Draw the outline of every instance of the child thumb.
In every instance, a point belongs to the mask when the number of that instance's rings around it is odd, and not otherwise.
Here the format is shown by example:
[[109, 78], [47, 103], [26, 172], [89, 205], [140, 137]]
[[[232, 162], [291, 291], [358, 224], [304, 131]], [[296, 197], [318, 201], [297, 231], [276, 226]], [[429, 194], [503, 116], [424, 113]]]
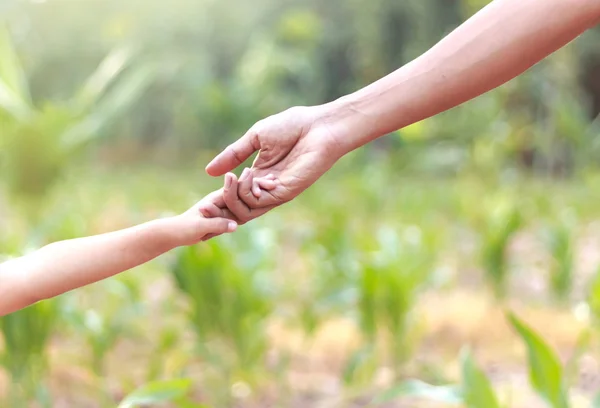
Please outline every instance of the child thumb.
[[207, 233], [216, 234], [221, 234], [235, 231], [237, 227], [237, 222], [224, 218], [211, 218], [205, 220], [205, 224]]

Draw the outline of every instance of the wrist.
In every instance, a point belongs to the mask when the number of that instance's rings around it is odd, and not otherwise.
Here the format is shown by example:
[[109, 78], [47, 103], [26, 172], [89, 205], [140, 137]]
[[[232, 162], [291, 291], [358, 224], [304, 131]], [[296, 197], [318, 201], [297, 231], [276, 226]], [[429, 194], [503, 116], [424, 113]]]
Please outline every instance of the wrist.
[[351, 94], [328, 103], [315, 107], [316, 113], [315, 125], [325, 127], [330, 135], [330, 147], [333, 152], [341, 157], [379, 137], [381, 135], [377, 133], [376, 118], [367, 114], [361, 107], [361, 102], [359, 98], [353, 94]]
[[143, 224], [143, 226], [149, 233], [153, 241], [165, 251], [168, 251], [177, 247], [184, 245], [185, 239], [183, 229], [178, 224], [176, 215], [175, 217], [170, 217], [159, 219]]

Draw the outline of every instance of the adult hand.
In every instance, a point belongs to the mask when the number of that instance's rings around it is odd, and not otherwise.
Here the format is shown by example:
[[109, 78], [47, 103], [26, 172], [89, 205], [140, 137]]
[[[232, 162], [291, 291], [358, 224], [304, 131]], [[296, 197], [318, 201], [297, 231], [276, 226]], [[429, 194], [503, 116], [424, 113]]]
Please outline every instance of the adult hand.
[[[222, 199], [238, 223], [244, 223], [294, 198], [317, 180], [344, 154], [388, 133], [452, 108], [497, 87], [520, 74], [600, 21], [600, 0], [579, 0], [575, 2], [560, 0], [497, 0], [490, 3], [425, 53], [396, 71], [356, 92], [330, 104], [311, 108], [294, 108], [259, 122], [238, 141], [230, 146], [209, 164], [206, 171], [213, 176], [222, 175], [238, 166], [256, 151], [260, 151], [251, 171], [243, 174], [239, 185], [234, 175], [228, 173]], [[277, 185], [271, 192], [253, 192], [253, 176], [263, 176], [274, 174]], [[222, 217], [227, 210], [216, 203], [210, 211], [205, 216]]]
[[[206, 171], [210, 176], [220, 176], [238, 167], [255, 152], [260, 151], [251, 168], [244, 170], [239, 180], [231, 173], [226, 174], [222, 198], [216, 195], [211, 205], [204, 209], [205, 216], [233, 216], [238, 223], [243, 224], [296, 197], [321, 177], [345, 152], [340, 139], [343, 130], [329, 122], [326, 106], [316, 107], [295, 107], [257, 122], [241, 139], [229, 146], [207, 166]], [[269, 191], [258, 189], [253, 179], [270, 177], [274, 182], [274, 188]]]

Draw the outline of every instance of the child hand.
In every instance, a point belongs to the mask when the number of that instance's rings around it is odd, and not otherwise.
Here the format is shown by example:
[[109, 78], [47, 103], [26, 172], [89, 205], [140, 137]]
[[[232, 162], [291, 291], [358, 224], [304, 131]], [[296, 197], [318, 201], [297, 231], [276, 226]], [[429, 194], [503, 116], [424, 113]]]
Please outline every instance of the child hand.
[[193, 245], [206, 239], [207, 236], [214, 236], [235, 231], [237, 227], [237, 223], [230, 219], [219, 217], [208, 218], [203, 215], [200, 209], [205, 203], [209, 195], [181, 215], [174, 217], [174, 224], [180, 245], [185, 246]]
[[[225, 188], [214, 192], [205, 197], [206, 198], [199, 203], [201, 212], [206, 218], [223, 217], [234, 220], [239, 224], [242, 222], [228, 209], [223, 195], [227, 188], [235, 190], [235, 195], [253, 195], [258, 198], [265, 191], [271, 191], [277, 187], [277, 182], [274, 176], [270, 174], [265, 177], [260, 177], [254, 178], [251, 169], [245, 169], [241, 175], [239, 181], [234, 174], [228, 173], [225, 177]], [[247, 183], [252, 187], [246, 191], [238, 188], [239, 182], [249, 178], [252, 183]]]
[[[207, 196], [198, 204], [200, 213], [207, 218], [226, 218], [234, 221], [239, 224], [242, 223], [237, 218], [227, 207], [225, 203], [224, 194], [225, 189], [223, 188], [212, 193]], [[271, 175], [261, 178], [253, 178], [252, 172], [246, 168], [239, 179], [243, 179], [249, 176], [252, 182], [251, 191], [238, 191], [237, 178], [232, 174], [227, 174], [225, 178], [225, 183], [229, 182], [232, 183], [228, 188], [234, 188], [236, 193], [248, 194], [252, 194], [259, 197], [263, 191], [270, 191], [276, 188], [277, 182], [275, 178]], [[220, 233], [210, 233], [202, 239], [204, 241], [222, 234]]]

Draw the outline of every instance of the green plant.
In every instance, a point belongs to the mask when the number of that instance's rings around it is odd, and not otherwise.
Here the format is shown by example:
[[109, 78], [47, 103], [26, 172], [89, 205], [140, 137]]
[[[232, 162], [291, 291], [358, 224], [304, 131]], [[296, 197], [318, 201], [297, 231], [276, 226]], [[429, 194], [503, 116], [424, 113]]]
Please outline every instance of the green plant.
[[265, 322], [273, 308], [270, 298], [270, 284], [264, 275], [269, 265], [270, 239], [261, 239], [261, 234], [267, 232], [250, 226], [245, 230], [252, 235], [245, 235], [242, 231], [235, 237], [223, 237], [217, 240], [212, 240], [197, 246], [184, 248], [179, 251], [170, 269], [179, 290], [186, 295], [190, 307], [189, 320], [198, 338], [198, 349], [201, 355], [219, 375], [219, 382], [228, 384], [235, 378], [252, 379], [265, 355], [267, 348], [267, 340], [265, 334]]
[[546, 235], [546, 245], [551, 255], [550, 277], [549, 281], [552, 292], [559, 301], [563, 301], [567, 300], [571, 290], [573, 282], [573, 263], [572, 228], [565, 223], [561, 223], [548, 228]]
[[529, 366], [529, 376], [530, 382], [534, 389], [545, 401], [551, 408], [568, 408], [568, 396], [566, 387], [563, 376], [563, 370], [556, 354], [546, 343], [541, 336], [513, 314], [509, 312], [508, 317], [509, 321], [514, 329], [519, 335], [527, 347]]
[[395, 371], [398, 375], [400, 368], [410, 355], [414, 344], [414, 335], [417, 330], [416, 319], [412, 312], [419, 291], [430, 276], [430, 270], [433, 264], [432, 253], [422, 232], [416, 227], [412, 226], [399, 231], [388, 228], [379, 229], [378, 240], [381, 249], [376, 252], [363, 264], [358, 283], [358, 310], [361, 327], [368, 341], [375, 342], [380, 333], [387, 337], [387, 345], [391, 355]]
[[113, 349], [119, 339], [127, 335], [136, 334], [134, 322], [143, 314], [141, 294], [141, 288], [138, 283], [128, 278], [128, 275], [122, 275], [96, 284], [95, 290], [102, 291], [103, 304], [101, 309], [88, 307], [82, 297], [74, 294], [64, 302], [62, 313], [64, 317], [76, 331], [83, 336], [90, 350], [90, 367], [98, 379], [103, 379], [106, 374], [104, 365], [107, 354]]
[[461, 354], [461, 380], [460, 385], [432, 385], [416, 380], [408, 380], [390, 389], [373, 399], [372, 404], [381, 404], [389, 402], [402, 397], [417, 397], [449, 404], [459, 404], [463, 405], [467, 408], [501, 408], [496, 395], [491, 385], [489, 380], [485, 374], [476, 364], [469, 350], [465, 348]]
[[[488, 408], [501, 407], [489, 380], [482, 370], [476, 366], [469, 351], [465, 350], [462, 354], [461, 361], [461, 383], [460, 387], [450, 385], [434, 386], [418, 381], [408, 381], [394, 387], [375, 398], [373, 403], [384, 403], [400, 397], [415, 396], [448, 403], [460, 403], [469, 408]], [[548, 405], [553, 408], [569, 408], [568, 395], [562, 367], [555, 353], [538, 334], [512, 313], [507, 313], [507, 319], [526, 345], [528, 353], [529, 378], [532, 386]]]
[[386, 391], [375, 397], [372, 401], [372, 405], [385, 404], [403, 397], [415, 397], [448, 404], [460, 404], [464, 403], [459, 386], [453, 385], [433, 385], [417, 380], [408, 380]]
[[71, 164], [78, 159], [89, 145], [116, 116], [132, 106], [155, 75], [155, 67], [148, 64], [132, 65], [133, 51], [120, 47], [108, 55], [86, 82], [79, 92], [66, 103], [48, 102], [36, 106], [30, 92], [25, 71], [12, 44], [8, 31], [0, 27], [0, 124], [2, 131], [0, 142], [2, 149], [1, 161], [3, 169], [2, 173], [9, 191], [30, 216], [38, 214], [39, 200], [45, 197]]
[[477, 365], [468, 349], [464, 349], [461, 358], [462, 396], [465, 406], [469, 408], [500, 408], [496, 394], [487, 376]]
[[336, 210], [332, 208], [328, 217], [317, 225], [305, 241], [303, 251], [311, 261], [311, 269], [310, 281], [307, 289], [303, 290], [300, 309], [301, 322], [306, 335], [311, 336], [317, 328], [319, 323], [333, 316], [341, 314], [350, 309], [353, 299], [352, 293], [353, 291], [352, 284], [355, 280], [358, 272], [356, 250], [352, 241], [354, 236], [351, 226], [351, 219], [348, 212]]
[[507, 200], [498, 200], [486, 216], [482, 240], [481, 257], [486, 276], [497, 298], [502, 298], [506, 295], [509, 266], [507, 250], [511, 239], [516, 233], [523, 223], [521, 214], [513, 203]]
[[368, 344], [353, 352], [350, 356], [345, 365], [342, 374], [342, 379], [347, 387], [354, 386], [370, 385], [379, 365], [376, 346], [372, 344]]
[[143, 407], [170, 402], [175, 403], [177, 407], [186, 408], [209, 408], [208, 406], [190, 402], [188, 398], [192, 385], [192, 381], [188, 379], [177, 379], [173, 380], [166, 380], [150, 382], [139, 387], [124, 398], [118, 406], [118, 408], [130, 408]]
[[35, 396], [37, 400], [45, 406], [49, 406], [50, 402], [42, 382], [47, 368], [46, 352], [53, 332], [58, 315], [57, 300], [47, 300], [35, 304], [26, 308], [0, 318], [0, 331], [4, 339], [5, 348], [0, 361], [10, 375], [12, 385], [10, 389], [10, 406], [15, 408], [28, 406], [29, 399]]

